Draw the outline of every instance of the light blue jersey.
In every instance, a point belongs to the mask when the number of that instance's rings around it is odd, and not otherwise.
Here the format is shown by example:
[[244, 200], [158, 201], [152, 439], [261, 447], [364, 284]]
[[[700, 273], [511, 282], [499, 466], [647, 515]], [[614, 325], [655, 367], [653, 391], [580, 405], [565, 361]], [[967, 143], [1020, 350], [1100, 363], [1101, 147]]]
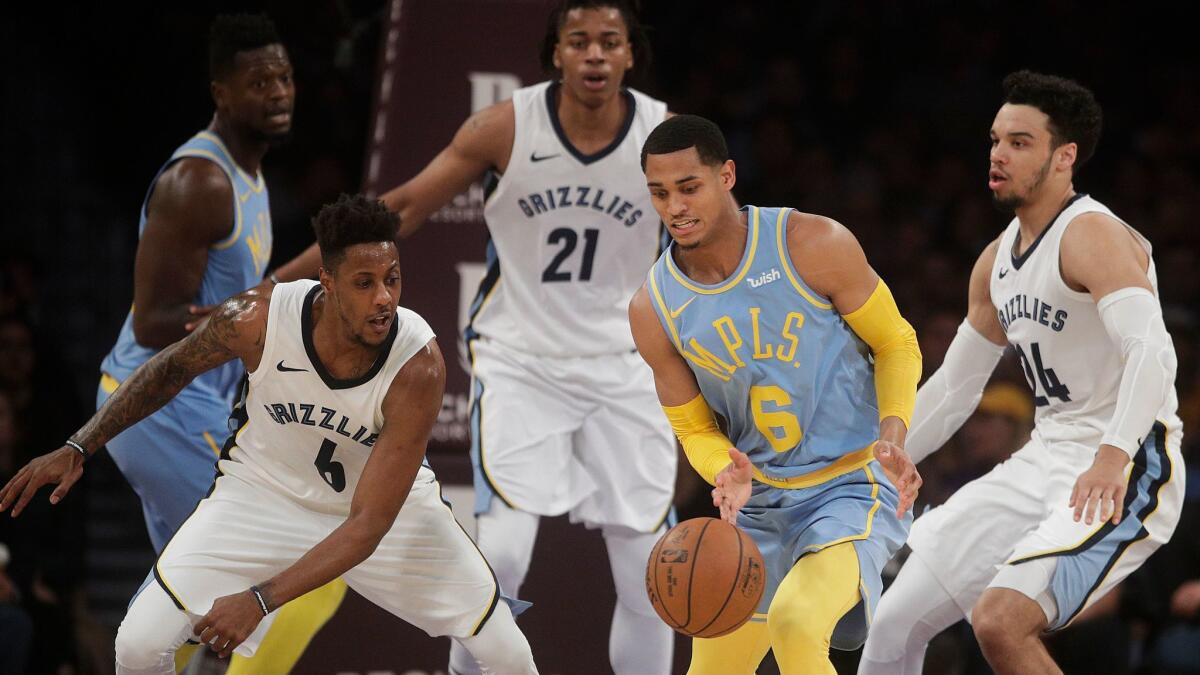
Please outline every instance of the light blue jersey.
[[787, 481], [823, 469], [847, 454], [868, 447], [878, 435], [878, 414], [873, 373], [863, 346], [830, 302], [807, 287], [793, 268], [786, 247], [787, 208], [747, 207], [748, 232], [746, 248], [735, 274], [721, 283], [709, 285], [690, 280], [676, 265], [670, 247], [652, 268], [648, 285], [655, 309], [669, 337], [689, 364], [709, 405], [729, 422], [729, 437], [766, 477]]
[[[189, 157], [203, 158], [214, 162], [227, 174], [235, 195], [232, 201], [234, 224], [228, 236], [210, 247], [206, 266], [199, 291], [192, 302], [198, 305], [214, 305], [261, 282], [271, 255], [273, 238], [267, 189], [261, 173], [253, 178], [238, 166], [219, 137], [208, 130], [198, 133], [177, 149], [154, 177], [140, 210], [139, 235], [145, 227], [150, 197], [159, 177], [178, 160]], [[133, 333], [133, 317], [137, 307], [131, 307], [116, 343], [101, 365], [102, 371], [118, 381], [123, 381], [138, 367], [158, 351], [138, 344]], [[241, 362], [234, 361], [199, 376], [186, 388], [207, 395], [221, 397], [231, 402], [236, 392], [242, 372]]]
[[[165, 406], [107, 443], [110, 455], [140, 497], [151, 541], [158, 552], [212, 485], [219, 448], [229, 434], [228, 418], [243, 375], [243, 364], [235, 359], [196, 378]], [[233, 188], [233, 226], [227, 237], [210, 246], [201, 286], [192, 302], [198, 305], [214, 305], [261, 282], [272, 251], [272, 231], [267, 192], [261, 173], [253, 178], [237, 165], [219, 137], [210, 131], [201, 131], [177, 149], [156, 175], [142, 205], [139, 232], [144, 229], [151, 194], [161, 174], [181, 158], [196, 157], [214, 162], [227, 174]], [[133, 317], [138, 308], [132, 306], [114, 346], [101, 365], [102, 375], [97, 394], [99, 408], [131, 373], [158, 352], [137, 343], [133, 331]]]
[[882, 591], [881, 569], [904, 541], [911, 518], [896, 519], [898, 496], [873, 455], [873, 442], [878, 438], [879, 416], [873, 372], [866, 349], [829, 300], [808, 287], [792, 264], [787, 248], [786, 225], [790, 209], [746, 206], [748, 242], [734, 275], [717, 284], [701, 284], [687, 277], [675, 263], [673, 244], [652, 267], [647, 284], [655, 310], [668, 336], [690, 367], [709, 406], [726, 420], [728, 437], [755, 465], [751, 498], [738, 514], [738, 525], [754, 539], [764, 557], [768, 582], [754, 620], [763, 622], [778, 585], [800, 557], [840, 543], [853, 542], [858, 559], [861, 602], [841, 619], [831, 641], [836, 649], [854, 649], [864, 641], [875, 601]]

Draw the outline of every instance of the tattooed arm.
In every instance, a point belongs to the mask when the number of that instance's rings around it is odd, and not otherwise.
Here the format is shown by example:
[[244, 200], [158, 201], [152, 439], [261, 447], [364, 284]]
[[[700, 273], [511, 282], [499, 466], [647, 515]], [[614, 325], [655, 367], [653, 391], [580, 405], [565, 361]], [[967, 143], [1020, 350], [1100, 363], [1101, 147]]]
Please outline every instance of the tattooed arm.
[[[162, 407], [198, 375], [235, 358], [241, 358], [249, 371], [255, 370], [260, 360], [266, 331], [270, 294], [252, 290], [230, 298], [220, 305], [194, 333], [161, 351], [135, 371], [109, 398], [105, 404], [71, 439], [90, 455], [112, 438]], [[57, 504], [81, 476], [84, 457], [78, 449], [65, 444], [58, 449], [35, 459], [16, 473], [0, 492], [0, 513], [16, 502], [11, 515], [18, 516], [40, 487], [52, 483], [59, 485], [50, 496], [51, 503]]]

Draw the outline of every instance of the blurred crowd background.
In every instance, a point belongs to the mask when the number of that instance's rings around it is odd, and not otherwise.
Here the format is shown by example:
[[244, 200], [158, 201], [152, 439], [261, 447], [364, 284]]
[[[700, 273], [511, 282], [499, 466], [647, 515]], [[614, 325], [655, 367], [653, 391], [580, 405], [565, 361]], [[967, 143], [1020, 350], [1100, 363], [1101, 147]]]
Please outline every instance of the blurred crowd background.
[[[936, 369], [965, 312], [967, 279], [976, 256], [1009, 219], [992, 207], [986, 187], [988, 131], [1005, 73], [1023, 67], [1074, 77], [1095, 90], [1106, 116], [1098, 153], [1077, 178], [1076, 189], [1094, 195], [1153, 240], [1162, 303], [1179, 359], [1177, 386], [1185, 425], [1184, 454], [1200, 468], [1200, 228], [1200, 66], [1186, 22], [1168, 5], [1053, 1], [1044, 3], [815, 1], [805, 2], [644, 2], [655, 58], [639, 87], [669, 102], [671, 110], [708, 115], [725, 130], [738, 171], [737, 198], [744, 203], [789, 206], [834, 217], [855, 232], [919, 334], [928, 375]], [[383, 0], [326, 0], [312, 3], [161, 3], [150, 10], [108, 2], [72, 8], [52, 2], [0, 27], [6, 67], [3, 105], [4, 213], [0, 221], [0, 481], [33, 456], [57, 447], [92, 412], [99, 361], [110, 348], [130, 303], [138, 210], [149, 181], [171, 150], [210, 120], [204, 35], [218, 11], [265, 10], [276, 20], [295, 66], [298, 94], [293, 141], [264, 160], [275, 229], [274, 265], [288, 259], [313, 240], [307, 222], [320, 205], [359, 187], [385, 6]], [[30, 673], [108, 672], [113, 631], [153, 559], [136, 498], [107, 458], [97, 457], [72, 497], [53, 509], [40, 498], [20, 520], [0, 519], [0, 674], [27, 652]], [[1051, 644], [1069, 673], [1200, 673], [1200, 473], [1192, 469], [1183, 520], [1173, 540], [1136, 575]], [[1017, 359], [1006, 356], [978, 411], [944, 449], [919, 466], [926, 481], [917, 510], [936, 504], [1024, 444], [1032, 424], [1032, 404]], [[988, 673], [966, 627], [960, 624], [935, 641], [926, 673]], [[688, 475], [680, 477], [680, 516], [707, 514], [705, 489]], [[405, 105], [420, 106], [424, 92], [410, 91]], [[487, 36], [447, 35], [447, 44]]]

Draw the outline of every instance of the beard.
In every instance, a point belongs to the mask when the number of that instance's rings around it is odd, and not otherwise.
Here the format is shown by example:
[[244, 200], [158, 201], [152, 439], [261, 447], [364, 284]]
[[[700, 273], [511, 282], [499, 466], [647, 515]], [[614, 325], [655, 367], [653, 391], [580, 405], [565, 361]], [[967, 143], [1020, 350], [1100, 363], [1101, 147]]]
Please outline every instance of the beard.
[[1048, 175], [1053, 156], [1051, 155], [1035, 175], [1031, 185], [1023, 194], [1019, 194], [1015, 191], [1008, 196], [1002, 197], [998, 193], [993, 192], [993, 204], [1002, 214], [1013, 215], [1017, 209], [1027, 205], [1031, 200], [1032, 196], [1038, 192]]

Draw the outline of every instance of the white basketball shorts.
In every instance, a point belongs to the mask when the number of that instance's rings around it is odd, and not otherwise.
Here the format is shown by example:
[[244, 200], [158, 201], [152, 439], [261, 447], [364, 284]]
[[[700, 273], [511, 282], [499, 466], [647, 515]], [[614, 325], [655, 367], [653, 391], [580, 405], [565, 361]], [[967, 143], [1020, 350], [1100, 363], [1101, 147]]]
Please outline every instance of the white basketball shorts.
[[1128, 484], [1120, 524], [1076, 521], [1068, 501], [1077, 478], [1090, 467], [1099, 444], [1067, 443], [1044, 444], [1037, 436], [1010, 458], [985, 475], [963, 486], [944, 504], [915, 519], [909, 536], [908, 545], [929, 567], [969, 620], [974, 604], [988, 586], [1012, 588], [1038, 602], [1046, 612], [1050, 630], [1060, 629], [1141, 565], [1174, 532], [1183, 502], [1185, 469], [1180, 452], [1181, 429], [1177, 423], [1168, 427], [1159, 421], [1127, 467]]
[[[344, 516], [312, 511], [278, 493], [231, 475], [220, 475], [211, 491], [166, 545], [155, 566], [154, 577], [180, 609], [196, 620], [208, 612], [216, 598], [245, 591], [286, 569], [345, 521]], [[501, 596], [489, 565], [441, 499], [438, 481], [418, 476], [392, 527], [369, 558], [342, 575], [349, 587], [382, 608], [434, 636], [473, 636], [485, 623]], [[270, 622], [272, 612], [237, 653], [252, 655]]]
[[669, 516], [678, 464], [675, 437], [656, 397], [651, 370], [636, 352], [594, 357], [560, 358], [534, 357], [483, 338], [471, 340], [472, 380], [471, 425], [477, 513], [487, 512], [494, 498], [516, 509], [548, 517], [569, 512], [572, 521], [594, 526], [619, 525], [643, 532], [655, 532]]

